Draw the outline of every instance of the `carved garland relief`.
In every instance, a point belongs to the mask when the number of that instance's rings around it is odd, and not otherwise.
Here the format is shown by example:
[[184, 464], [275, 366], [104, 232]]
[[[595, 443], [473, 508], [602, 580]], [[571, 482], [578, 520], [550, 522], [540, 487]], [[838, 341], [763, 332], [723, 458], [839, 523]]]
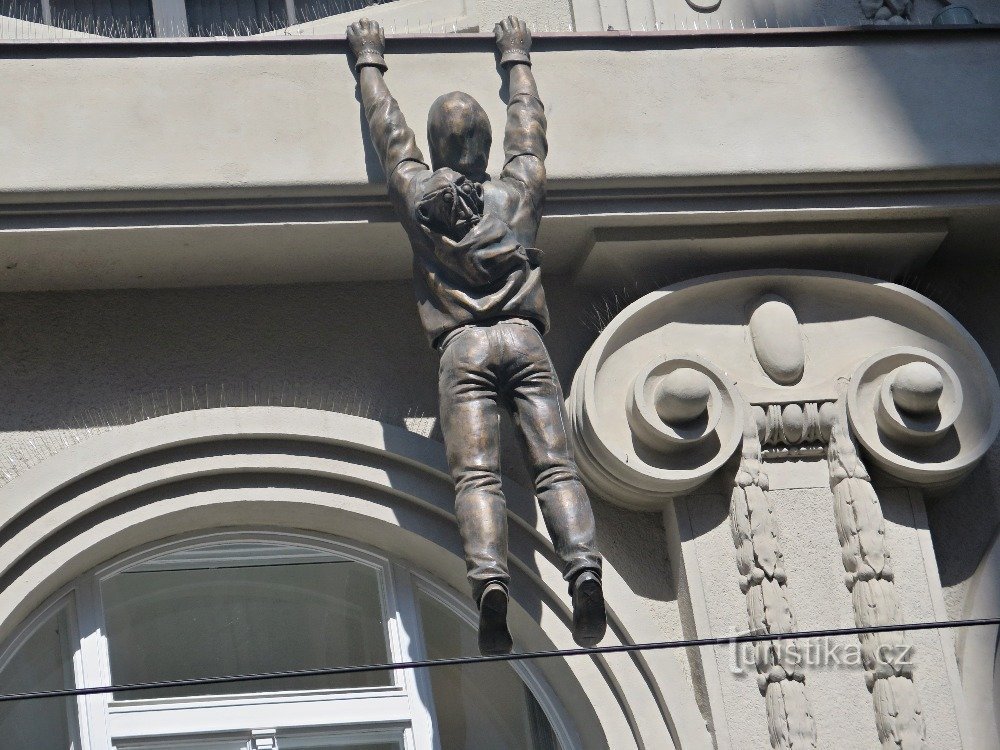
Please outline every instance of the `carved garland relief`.
[[[686, 282], [652, 293], [625, 309], [604, 331], [584, 359], [572, 386], [569, 408], [578, 459], [588, 483], [610, 501], [633, 509], [656, 510], [709, 479], [741, 449], [729, 511], [741, 591], [745, 594], [750, 629], [774, 633], [796, 629], [786, 584], [775, 504], [769, 499], [765, 460], [782, 455], [827, 457], [834, 500], [833, 512], [857, 625], [901, 623], [880, 500], [862, 460], [862, 450], [877, 468], [905, 483], [928, 488], [957, 481], [975, 466], [1000, 432], [1000, 385], [978, 344], [945, 310], [911, 290], [867, 278], [834, 274], [777, 271], [721, 275]], [[866, 684], [871, 693], [879, 740], [884, 748], [921, 748], [925, 742], [925, 725], [911, 667], [883, 657], [905, 644], [901, 633], [860, 637]], [[802, 672], [778, 643], [757, 647], [758, 684], [765, 699], [771, 743], [774, 748], [816, 747], [816, 730]]]

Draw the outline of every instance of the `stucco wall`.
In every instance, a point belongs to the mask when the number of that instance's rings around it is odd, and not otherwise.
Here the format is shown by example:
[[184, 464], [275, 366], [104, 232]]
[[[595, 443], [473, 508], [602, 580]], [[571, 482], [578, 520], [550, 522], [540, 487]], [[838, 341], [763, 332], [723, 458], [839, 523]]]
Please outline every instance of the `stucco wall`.
[[[0, 382], [4, 383], [0, 412], [0, 467], [13, 476], [77, 439], [87, 439], [87, 428], [108, 430], [107, 423], [133, 422], [166, 410], [220, 404], [273, 403], [360, 413], [440, 438], [437, 426], [437, 355], [428, 347], [418, 321], [410, 283], [370, 284], [0, 295]], [[681, 635], [680, 620], [663, 538], [662, 522], [657, 515], [624, 513], [599, 504], [597, 513], [604, 552], [622, 571], [633, 590], [646, 599], [651, 626], [665, 637]], [[554, 330], [547, 339], [561, 377], [566, 384], [593, 335], [589, 297], [552, 277], [548, 283]], [[519, 449], [509, 438], [504, 453], [504, 472], [523, 481]], [[534, 521], [538, 509], [518, 506], [515, 510]]]
[[[4, 384], [0, 413], [0, 470], [9, 475], [40, 469], [46, 456], [100, 432], [168, 410], [240, 403], [274, 403], [361, 413], [440, 438], [436, 425], [436, 355], [425, 345], [407, 282], [332, 285], [10, 294], [0, 296], [0, 378]], [[661, 516], [620, 510], [597, 498], [595, 508], [603, 551], [642, 603], [643, 615], [654, 638], [692, 636], [684, 599], [675, 588], [681, 561], [668, 559]], [[960, 615], [966, 583], [996, 526], [997, 502], [992, 480], [1000, 470], [996, 448], [967, 482], [928, 503], [933, 540], [952, 617]], [[819, 588], [797, 576], [793, 587], [802, 627], [849, 624], [849, 612], [838, 569], [839, 559], [827, 490], [784, 491], [782, 526], [791, 562], [809, 557], [812, 535], [819, 534], [830, 561], [828, 581]], [[547, 279], [554, 326], [548, 340], [561, 380], [567, 385], [611, 303], [556, 276]], [[970, 273], [946, 266], [934, 275], [938, 298], [962, 317], [996, 363], [998, 342], [995, 323], [974, 314], [989, 302], [995, 271], [973, 282]], [[707, 586], [732, 612], [737, 628], [746, 616], [736, 582], [722, 496], [718, 584]], [[828, 723], [826, 740], [837, 738], [835, 713], [846, 699], [835, 680], [825, 686], [823, 674], [815, 675], [812, 689]], [[679, 662], [707, 723], [710, 719], [698, 656]], [[762, 719], [757, 691], [744, 679], [734, 686], [734, 696], [750, 716]], [[504, 456], [505, 472], [524, 482], [520, 454], [508, 425]], [[907, 614], [930, 620], [933, 608], [916, 592], [908, 599]], [[901, 561], [916, 554], [914, 544], [901, 544], [912, 524], [902, 523], [893, 553]], [[934, 732], [954, 733], [954, 718], [934, 722]], [[538, 510], [521, 501], [514, 510], [533, 521]], [[833, 606], [843, 622], [825, 622], [823, 613]], [[940, 680], [943, 669], [934, 663], [924, 673]], [[865, 699], [859, 675], [855, 699]]]
[[[357, 413], [401, 425], [440, 440], [437, 424], [437, 355], [427, 345], [417, 317], [409, 282], [336, 285], [14, 294], [0, 296], [0, 382], [4, 382], [0, 411], [0, 481], [31, 470], [44, 471], [43, 460], [82, 439], [168, 411], [218, 405], [283, 404]], [[641, 639], [682, 637], [679, 607], [659, 515], [622, 512], [596, 499], [599, 536], [604, 553], [643, 604], [640, 619], [648, 629]], [[594, 336], [591, 297], [555, 277], [548, 280], [554, 329], [548, 340], [557, 369], [567, 388], [576, 365]], [[508, 424], [504, 452], [504, 472], [524, 483], [519, 451]], [[534, 524], [538, 513], [535, 505], [514, 501], [514, 509]], [[691, 684], [689, 661], [677, 659]]]
[[[853, 47], [828, 44], [705, 50], [685, 42], [664, 50], [551, 50], [541, 53], [538, 71], [552, 120], [555, 209], [547, 225], [568, 226], [583, 212], [568, 192], [573, 188], [716, 185], [736, 181], [868, 180], [926, 175], [970, 180], [996, 170], [994, 66], [985, 65], [993, 47], [954, 38], [926, 46], [881, 42]], [[0, 473], [14, 477], [93, 433], [176, 409], [258, 403], [340, 410], [383, 419], [436, 438], [436, 355], [426, 347], [406, 280], [342, 284], [0, 295]], [[398, 251], [387, 266], [409, 255], [383, 206], [379, 170], [365, 148], [349, 71], [341, 55], [219, 55], [211, 60], [180, 55], [126, 59], [111, 56], [0, 60], [0, 87], [16, 104], [0, 113], [0, 143], [9, 144], [0, 198], [9, 204], [77, 198], [138, 200], [166, 192], [193, 202], [207, 196], [241, 196], [265, 205], [268, 196], [345, 198], [339, 216], [353, 231], [351, 243], [316, 242], [347, 256], [317, 256], [326, 264], [352, 263], [371, 272], [373, 249]], [[622, 511], [595, 500], [603, 551], [641, 601], [651, 639], [694, 635], [676, 585], [680, 561], [668, 559], [660, 516]], [[927, 501], [931, 531], [951, 616], [961, 616], [966, 584], [1000, 522], [995, 479], [1000, 473], [1000, 449], [995, 448], [967, 482]], [[960, 254], [958, 220], [936, 260], [914, 283], [963, 320], [997, 366], [1000, 361], [1000, 331], [990, 310], [999, 275], [986, 258]], [[570, 276], [546, 279], [555, 328], [548, 341], [565, 387], [598, 330], [624, 302], [574, 285]], [[496, 71], [476, 42], [450, 56], [401, 55], [392, 72], [405, 106], [419, 116], [458, 64], [470, 63], [465, 82], [499, 115]], [[50, 226], [13, 208], [3, 216], [6, 245], [23, 251], [25, 226], [34, 232], [32, 251], [51, 246]], [[54, 267], [80, 260], [88, 230], [61, 225], [70, 244], [47, 260]], [[197, 283], [199, 254], [219, 247], [201, 237], [202, 246], [167, 260]], [[705, 688], [694, 656], [683, 672], [709, 722]], [[719, 559], [726, 600], [740, 604], [728, 547]], [[524, 482], [518, 450], [508, 428], [503, 457], [507, 474]], [[821, 625], [822, 602], [814, 589], [803, 611], [810, 624]], [[120, 236], [104, 242], [128, 259], [144, 249]], [[573, 225], [577, 251], [591, 241], [591, 229]], [[827, 507], [830, 498], [818, 490], [805, 497], [812, 508]], [[263, 241], [267, 252], [284, 252], [296, 244]], [[595, 110], [595, 89], [618, 98]], [[826, 545], [836, 562], [830, 518], [825, 518]], [[844, 594], [832, 561], [829, 592]], [[513, 510], [534, 520], [536, 507], [522, 502]], [[753, 690], [739, 696], [762, 718]], [[807, 555], [794, 523], [786, 531]], [[78, 111], [83, 96], [101, 105]], [[829, 688], [830, 705], [845, 699]], [[670, 211], [685, 210], [674, 197]], [[2, 270], [16, 274], [13, 259]]]
[[[600, 38], [580, 43], [565, 38], [538, 41], [534, 67], [548, 111], [553, 148], [547, 164], [553, 188], [590, 185], [651, 186], [869, 179], [984, 176], [998, 170], [994, 127], [1000, 107], [995, 60], [1000, 34], [975, 32], [840, 35], [818, 38], [789, 36]], [[170, 43], [127, 52], [62, 41], [45, 50], [14, 45], [0, 56], [0, 98], [14, 104], [0, 111], [0, 202], [109, 198], [136, 200], [167, 191], [181, 199], [206, 189], [226, 190], [248, 198], [269, 193], [287, 195], [378, 195], [382, 174], [360, 120], [354, 75], [343, 42], [302, 40], [227, 44]], [[459, 86], [482, 101], [499, 128], [505, 108], [491, 39], [437, 39], [397, 39], [388, 45], [388, 81], [422, 142], [426, 113], [435, 96]], [[502, 139], [495, 139], [493, 162], [502, 161]]]
[[477, 10], [481, 31], [492, 31], [492, 24], [512, 13], [522, 18], [534, 29], [546, 31], [567, 31], [573, 29], [573, 14], [570, 0], [477, 0]]

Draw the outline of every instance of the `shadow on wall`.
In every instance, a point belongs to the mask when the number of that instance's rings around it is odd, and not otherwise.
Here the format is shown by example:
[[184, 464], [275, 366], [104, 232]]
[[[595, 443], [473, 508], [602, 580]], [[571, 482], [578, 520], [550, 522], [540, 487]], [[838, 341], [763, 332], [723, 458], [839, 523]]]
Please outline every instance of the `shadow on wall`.
[[[930, 498], [927, 509], [942, 583], [950, 617], [962, 617], [962, 605], [968, 584], [991, 541], [1000, 529], [1000, 497], [997, 492], [1000, 481], [1000, 442], [994, 445], [974, 472], [959, 485]], [[995, 371], [1000, 372], [1000, 320], [992, 303], [1000, 283], [1000, 273], [995, 264], [952, 260], [952, 253], [942, 250], [922, 275], [921, 292], [943, 305], [965, 326], [982, 347]]]

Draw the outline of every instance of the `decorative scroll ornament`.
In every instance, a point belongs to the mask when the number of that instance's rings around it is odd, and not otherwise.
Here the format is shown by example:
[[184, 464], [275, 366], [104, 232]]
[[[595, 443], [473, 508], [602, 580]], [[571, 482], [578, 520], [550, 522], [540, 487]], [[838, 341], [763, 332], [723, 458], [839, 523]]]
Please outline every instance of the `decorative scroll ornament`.
[[927, 486], [958, 480], [975, 466], [1000, 432], [1000, 385], [982, 350], [954, 318], [932, 301], [904, 287], [850, 275], [780, 271], [716, 275], [679, 284], [649, 294], [626, 308], [608, 326], [585, 357], [574, 380], [568, 406], [579, 465], [590, 485], [610, 501], [635, 509], [655, 510], [707, 480], [736, 452], [743, 427], [739, 404], [746, 401], [764, 411], [765, 445], [795, 445], [819, 434], [823, 405], [841, 398], [838, 385], [848, 381], [847, 407], [851, 429], [876, 466], [907, 482]]
[[[772, 455], [828, 456], [838, 535], [857, 625], [887, 625], [902, 622], [880, 504], [851, 433], [879, 468], [906, 482], [927, 487], [957, 480], [974, 467], [1000, 432], [1000, 385], [985, 355], [968, 333], [943, 309], [909, 289], [860, 277], [826, 273], [769, 272], [719, 275], [695, 280], [649, 294], [621, 312], [595, 342], [576, 374], [568, 406], [578, 462], [587, 482], [610, 502], [653, 511], [708, 479], [743, 446], [730, 507], [730, 522], [750, 626], [754, 631], [785, 632], [795, 629], [763, 460]], [[863, 662], [883, 749], [916, 750], [924, 748], [924, 720], [905, 640], [896, 633], [861, 636]], [[816, 732], [801, 671], [783, 645], [762, 643], [755, 651], [759, 685], [765, 698], [773, 748], [816, 747]]]
[[[753, 633], [793, 633], [797, 628], [786, 590], [787, 580], [778, 535], [775, 505], [768, 492], [768, 480], [763, 467], [762, 447], [757, 424], [749, 411], [743, 432], [741, 458], [731, 498], [730, 521], [740, 579], [740, 587], [746, 597], [749, 626]], [[791, 640], [756, 644], [755, 657], [759, 688], [766, 701], [771, 747], [781, 750], [796, 750], [817, 747], [816, 728], [805, 686], [805, 676], [801, 668], [801, 653]]]
[[[614, 392], [614, 402], [623, 404], [621, 416], [616, 415], [606, 424], [603, 419], [593, 420], [591, 412], [584, 408], [570, 410], [570, 419], [577, 436], [577, 458], [587, 469], [587, 478], [595, 489], [622, 504], [641, 510], [701, 484], [731, 458], [738, 445], [742, 429], [738, 405], [741, 401], [727, 375], [702, 357], [692, 354], [675, 356], [663, 355], [647, 359], [624, 380], [611, 375], [597, 382], [574, 384], [570, 399], [578, 399], [581, 404], [595, 400], [598, 389]], [[607, 425], [620, 437], [616, 446], [605, 442], [601, 434]]]
[[[928, 350], [911, 347], [895, 347], [870, 356], [857, 367], [852, 377], [847, 397], [847, 413], [854, 433], [875, 464], [889, 473], [917, 484], [928, 485], [952, 481], [964, 475], [981, 459], [996, 437], [996, 413], [980, 398], [976, 398], [971, 408], [967, 405], [962, 380], [954, 368], [942, 357]], [[984, 387], [975, 383], [978, 395]], [[966, 373], [966, 380], [972, 380], [973, 373]]]

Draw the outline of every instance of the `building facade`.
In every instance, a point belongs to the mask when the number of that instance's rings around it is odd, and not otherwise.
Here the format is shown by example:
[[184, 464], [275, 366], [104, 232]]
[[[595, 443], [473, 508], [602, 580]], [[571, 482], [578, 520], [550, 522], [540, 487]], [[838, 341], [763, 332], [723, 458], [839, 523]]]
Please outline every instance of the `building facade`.
[[[385, 179], [365, 126], [342, 28], [366, 14], [388, 28], [387, 79], [418, 134], [431, 101], [454, 88], [474, 94], [499, 129], [507, 95], [488, 32], [498, 17], [517, 12], [535, 28], [534, 70], [549, 119], [548, 200], [539, 238], [553, 327], [546, 340], [564, 388], [569, 427], [597, 520], [609, 616], [608, 645], [1000, 616], [1000, 473], [996, 240], [1000, 234], [1000, 36], [985, 0], [963, 4], [979, 25], [929, 24], [948, 8], [927, 2], [663, 2], [400, 0], [367, 7], [172, 3], [90, 9], [43, 2], [10, 9], [0, 31], [0, 695], [178, 680], [173, 686], [0, 702], [0, 747], [63, 750], [635, 748], [995, 748], [1000, 746], [996, 626], [554, 658], [532, 661], [203, 684], [188, 679], [474, 655], [477, 639], [437, 413], [437, 354], [425, 344], [411, 290], [411, 251], [385, 197]], [[566, 589], [509, 424], [503, 425], [512, 581], [511, 628], [519, 651], [574, 647]]]

